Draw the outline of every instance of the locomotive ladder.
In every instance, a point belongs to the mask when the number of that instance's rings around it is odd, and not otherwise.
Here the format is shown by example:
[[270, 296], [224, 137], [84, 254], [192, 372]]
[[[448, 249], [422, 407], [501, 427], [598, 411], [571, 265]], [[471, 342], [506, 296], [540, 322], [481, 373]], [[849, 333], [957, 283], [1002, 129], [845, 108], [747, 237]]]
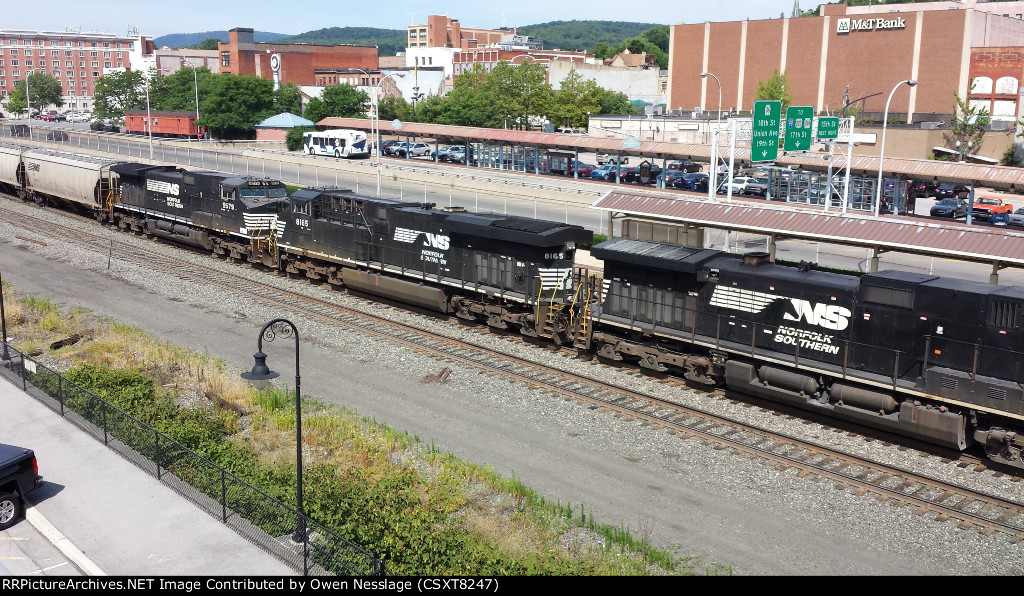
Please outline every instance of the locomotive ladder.
[[267, 230], [268, 234], [264, 237], [262, 228], [257, 229], [250, 234], [252, 255], [253, 261], [262, 261], [265, 245], [267, 254], [277, 263], [277, 242], [276, 231], [273, 226], [268, 226]]
[[582, 306], [579, 311], [579, 320], [576, 327], [573, 345], [576, 348], [585, 350], [590, 348], [591, 339], [590, 334], [590, 321], [592, 312], [591, 307], [592, 289], [595, 282], [596, 284], [596, 276], [591, 276], [582, 269], [579, 270], [580, 276], [580, 281], [577, 285], [577, 291], [574, 297], [573, 307], [570, 311], [571, 315], [570, 324], [571, 329], [575, 323], [576, 311], [576, 306], [581, 292], [585, 293]]

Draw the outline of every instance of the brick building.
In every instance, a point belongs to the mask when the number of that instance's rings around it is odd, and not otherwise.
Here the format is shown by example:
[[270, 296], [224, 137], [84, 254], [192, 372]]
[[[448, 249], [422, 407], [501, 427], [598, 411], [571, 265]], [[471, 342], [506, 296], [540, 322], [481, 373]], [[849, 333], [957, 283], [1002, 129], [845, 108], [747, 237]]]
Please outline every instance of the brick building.
[[317, 85], [316, 71], [360, 68], [366, 70], [378, 70], [378, 55], [376, 47], [347, 45], [324, 46], [301, 44], [284, 44], [255, 42], [253, 28], [236, 28], [229, 31], [229, 41], [218, 45], [221, 73], [254, 75], [270, 80], [274, 78], [270, 59], [274, 55], [280, 56], [280, 82], [301, 85]]
[[1020, 53], [1024, 32], [1024, 20], [968, 8], [955, 10], [923, 10], [869, 14], [848, 14], [845, 4], [821, 5], [823, 16], [677, 25], [671, 27], [668, 107], [690, 109], [696, 106], [713, 111], [718, 110], [718, 87], [711, 77], [701, 78], [702, 71], [715, 74], [721, 83], [722, 110], [750, 111], [759, 81], [769, 78], [775, 69], [788, 75], [793, 105], [812, 105], [817, 113], [840, 109], [847, 86], [850, 101], [867, 96], [862, 105], [867, 116], [876, 115], [880, 120], [892, 88], [904, 79], [917, 79], [917, 87], [904, 87], [893, 96], [888, 114], [898, 114], [901, 121], [935, 120], [954, 111], [953, 90], [965, 98], [971, 77], [992, 82], [989, 92], [976, 87], [975, 101], [987, 102], [993, 113], [1012, 120], [1021, 112], [1016, 90], [1024, 73]]
[[[131, 65], [130, 55], [133, 51], [152, 52], [152, 43], [142, 38], [93, 32], [81, 33], [74, 31], [56, 32], [21, 30], [0, 30], [0, 100], [5, 101], [15, 87], [15, 81], [24, 81], [27, 75], [34, 72], [48, 73], [62, 84], [65, 110], [91, 110], [93, 89], [96, 79], [111, 71], [129, 69]], [[45, 106], [33, 105], [34, 110]]]
[[499, 43], [504, 37], [517, 34], [514, 28], [503, 28], [496, 30], [473, 28], [463, 28], [457, 19], [452, 19], [442, 15], [429, 15], [426, 24], [408, 26], [408, 39], [407, 48], [430, 48], [443, 47], [464, 49], [477, 46], [484, 46]]

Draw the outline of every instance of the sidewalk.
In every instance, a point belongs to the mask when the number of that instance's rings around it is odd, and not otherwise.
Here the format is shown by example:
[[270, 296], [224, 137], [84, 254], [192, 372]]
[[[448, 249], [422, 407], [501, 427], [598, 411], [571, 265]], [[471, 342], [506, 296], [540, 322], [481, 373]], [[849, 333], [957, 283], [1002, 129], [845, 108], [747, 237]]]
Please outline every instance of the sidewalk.
[[[14, 535], [27, 532], [30, 523], [86, 575], [190, 576], [257, 575], [298, 575], [294, 570], [253, 544], [146, 473], [7, 381], [0, 377], [0, 442], [34, 449], [44, 484], [31, 494], [26, 519], [4, 532], [12, 540], [25, 540]], [[23, 563], [13, 574], [27, 568]]]

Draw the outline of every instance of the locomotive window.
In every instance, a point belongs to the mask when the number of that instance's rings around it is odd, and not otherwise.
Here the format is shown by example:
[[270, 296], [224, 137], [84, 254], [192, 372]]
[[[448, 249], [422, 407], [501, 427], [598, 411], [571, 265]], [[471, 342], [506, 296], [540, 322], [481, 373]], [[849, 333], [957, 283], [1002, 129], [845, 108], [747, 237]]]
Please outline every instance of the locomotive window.
[[864, 298], [865, 302], [907, 309], [913, 309], [914, 303], [914, 291], [866, 285], [864, 289]]
[[287, 189], [283, 187], [275, 187], [268, 189], [268, 196], [273, 198], [286, 197], [287, 195]]
[[1006, 328], [1015, 328], [1019, 326], [1020, 320], [1021, 305], [1016, 303], [994, 301], [991, 308], [989, 309], [988, 324], [992, 326]]
[[229, 201], [234, 199], [234, 190], [230, 188], [221, 186], [221, 192], [222, 200], [226, 200]]
[[294, 212], [298, 214], [311, 215], [311, 209], [310, 202], [306, 201], [307, 202], [296, 202], [295, 205]]

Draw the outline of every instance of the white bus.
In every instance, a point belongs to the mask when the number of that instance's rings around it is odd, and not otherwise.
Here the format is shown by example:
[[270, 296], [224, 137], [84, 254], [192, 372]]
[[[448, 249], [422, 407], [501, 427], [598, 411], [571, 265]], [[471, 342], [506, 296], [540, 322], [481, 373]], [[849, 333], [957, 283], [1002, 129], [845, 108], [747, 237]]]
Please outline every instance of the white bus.
[[369, 152], [367, 146], [367, 136], [364, 132], [348, 129], [333, 129], [318, 132], [314, 131], [304, 133], [304, 142], [303, 149], [307, 154], [332, 156], [338, 158], [350, 158], [369, 157]]

